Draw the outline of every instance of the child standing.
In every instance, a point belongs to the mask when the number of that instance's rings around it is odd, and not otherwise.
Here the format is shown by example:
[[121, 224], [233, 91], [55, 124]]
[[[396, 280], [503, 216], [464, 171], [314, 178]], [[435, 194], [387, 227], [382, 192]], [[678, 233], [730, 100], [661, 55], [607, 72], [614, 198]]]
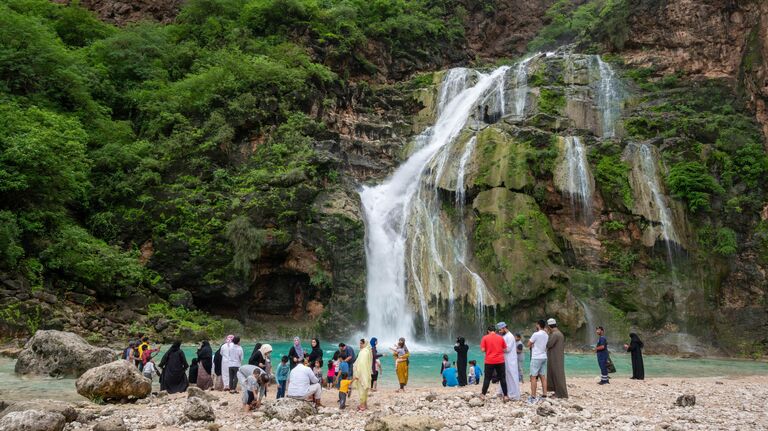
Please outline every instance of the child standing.
[[323, 378], [322, 379], [322, 374], [323, 374], [321, 361], [317, 360], [316, 360], [313, 365], [313, 372], [319, 381], [322, 382]]
[[475, 384], [476, 380], [475, 371], [474, 367], [472, 364], [472, 362], [470, 362], [469, 373], [468, 384]]
[[442, 386], [445, 387], [446, 385], [446, 380], [444, 376], [443, 378], [443, 373], [445, 369], [450, 367], [450, 363], [448, 359], [448, 355], [444, 353], [441, 365], [440, 373], [442, 380]]
[[470, 361], [471, 366], [474, 371], [475, 377], [475, 383], [476, 385], [480, 383], [480, 378], [482, 377], [483, 373], [481, 369], [477, 364], [476, 360], [471, 360], [473, 361]]
[[333, 360], [329, 360], [327, 363], [327, 369], [328, 367], [327, 376], [327, 384], [326, 382], [327, 389], [331, 389], [333, 386], [335, 379], [336, 375], [336, 371], [335, 364]]
[[349, 378], [348, 373], [342, 371], [341, 377], [339, 383], [339, 409], [345, 409], [346, 405], [346, 401], [349, 394], [349, 390], [351, 382], [352, 382]]
[[142, 373], [144, 377], [149, 379], [151, 383], [153, 379], [153, 374], [157, 374], [158, 378], [160, 375], [160, 373], [156, 366], [154, 362], [154, 360], [150, 359], [144, 366]]
[[275, 398], [283, 398], [285, 395], [286, 385], [290, 371], [290, 366], [288, 365], [289, 357], [285, 354], [281, 359], [281, 363], [277, 366], [276, 379], [278, 384], [277, 397]]

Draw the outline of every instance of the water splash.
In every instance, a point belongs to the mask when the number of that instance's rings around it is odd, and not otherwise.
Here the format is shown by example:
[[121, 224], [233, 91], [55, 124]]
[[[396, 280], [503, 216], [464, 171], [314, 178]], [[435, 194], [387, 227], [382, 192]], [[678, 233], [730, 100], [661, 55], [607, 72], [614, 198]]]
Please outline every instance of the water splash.
[[665, 241], [669, 258], [672, 259], [673, 253], [671, 243], [680, 244], [681, 242], [675, 227], [670, 207], [667, 205], [664, 193], [661, 186], [661, 181], [657, 167], [657, 160], [649, 144], [640, 144], [638, 150], [640, 157], [640, 166], [641, 172], [646, 180], [647, 187], [650, 189], [650, 194], [654, 204], [651, 210], [656, 212], [657, 220], [659, 221], [661, 230], [661, 239]]
[[[422, 324], [428, 336], [427, 299], [438, 293], [447, 283], [449, 292], [453, 289], [453, 275], [444, 267], [449, 262], [441, 260], [437, 265], [421, 265], [413, 259], [427, 255], [442, 255], [444, 244], [436, 237], [439, 227], [439, 205], [435, 191], [439, 180], [450, 163], [450, 149], [480, 101], [498, 86], [508, 67], [501, 67], [488, 75], [460, 69], [448, 73], [440, 89], [437, 121], [419, 148], [388, 179], [378, 186], [364, 187], [360, 192], [366, 225], [367, 301], [369, 333], [379, 334], [382, 340], [393, 340], [401, 336], [412, 337], [414, 329], [414, 314], [411, 310], [406, 283], [410, 282], [416, 292]], [[477, 76], [477, 82], [470, 86], [471, 75]], [[426, 269], [432, 273], [423, 274]]]
[[515, 111], [514, 116], [518, 119], [523, 119], [525, 116], [525, 110], [527, 102], [527, 96], [529, 91], [528, 82], [528, 65], [535, 56], [531, 56], [526, 58], [519, 62], [516, 68], [516, 77], [514, 93], [514, 101]]

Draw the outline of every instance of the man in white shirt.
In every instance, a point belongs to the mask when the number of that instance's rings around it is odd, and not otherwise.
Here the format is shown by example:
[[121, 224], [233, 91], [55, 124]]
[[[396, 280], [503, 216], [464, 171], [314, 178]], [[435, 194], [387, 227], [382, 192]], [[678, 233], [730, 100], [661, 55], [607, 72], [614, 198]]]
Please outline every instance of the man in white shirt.
[[308, 360], [305, 358], [304, 363], [300, 363], [290, 371], [289, 384], [286, 393], [287, 397], [298, 399], [306, 399], [314, 402], [317, 407], [321, 407], [320, 399], [321, 401], [322, 386], [319, 380], [312, 370], [307, 365]]
[[232, 343], [234, 336], [232, 335], [227, 335], [225, 343], [220, 346], [221, 364], [222, 378], [223, 388], [226, 392], [230, 390], [230, 374], [229, 370], [230, 354]]
[[531, 336], [528, 342], [528, 346], [531, 350], [530, 376], [531, 382], [531, 393], [528, 400], [529, 404], [537, 401], [536, 395], [537, 393], [537, 385], [536, 381], [537, 377], [541, 378], [543, 394], [542, 397], [546, 398], [547, 383], [546, 381], [547, 359], [547, 350], [548, 334], [545, 330], [546, 324], [545, 320], [539, 320], [536, 324], [537, 331]]
[[[518, 380], [519, 379], [517, 365], [518, 364], [516, 342], [514, 335], [509, 331], [505, 322], [500, 322], [496, 324], [500, 335], [502, 335], [506, 345], [504, 352], [505, 370], [505, 375], [507, 386], [507, 394], [510, 399], [516, 400], [520, 400], [520, 390]], [[499, 388], [499, 393], [501, 393], [501, 388]]]
[[240, 336], [235, 336], [229, 346], [228, 357], [229, 383], [229, 389], [231, 393], [236, 393], [238, 380], [237, 375], [238, 371], [242, 364], [244, 353], [242, 347], [239, 345], [240, 341]]

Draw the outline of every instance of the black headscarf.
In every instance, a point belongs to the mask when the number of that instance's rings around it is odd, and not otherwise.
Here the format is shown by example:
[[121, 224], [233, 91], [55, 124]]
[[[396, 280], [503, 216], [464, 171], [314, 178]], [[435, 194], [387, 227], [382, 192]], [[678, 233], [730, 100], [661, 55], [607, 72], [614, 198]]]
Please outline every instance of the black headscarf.
[[316, 346], [313, 346], [309, 357], [310, 367], [314, 367], [315, 361], [320, 361], [322, 367], [323, 361], [323, 352], [320, 346], [319, 338], [314, 337], [316, 338], [312, 338], [312, 341], [315, 341]]
[[250, 365], [254, 365], [259, 366], [259, 364], [264, 362], [263, 356], [260, 351], [262, 344], [257, 342], [255, 345], [251, 355], [250, 355], [248, 363]]
[[644, 345], [642, 341], [640, 340], [638, 335], [635, 333], [631, 333], [629, 334], [630, 336], [631, 342], [634, 342], [638, 347], [642, 349]]

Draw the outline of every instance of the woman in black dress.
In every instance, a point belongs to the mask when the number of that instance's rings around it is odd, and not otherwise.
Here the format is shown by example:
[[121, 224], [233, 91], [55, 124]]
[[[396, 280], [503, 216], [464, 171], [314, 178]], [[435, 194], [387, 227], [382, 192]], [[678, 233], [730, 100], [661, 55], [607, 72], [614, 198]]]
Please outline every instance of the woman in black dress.
[[203, 341], [200, 347], [197, 351], [197, 358], [199, 366], [199, 369], [197, 377], [197, 385], [200, 389], [207, 390], [213, 386], [213, 381], [211, 375], [213, 362], [212, 357], [213, 356], [212, 349], [208, 341]]
[[323, 352], [320, 346], [319, 340], [316, 337], [311, 339], [311, 351], [309, 357], [309, 361], [312, 366], [314, 366], [316, 360], [323, 364]]
[[631, 379], [644, 380], [644, 367], [642, 354], [643, 344], [636, 333], [630, 333], [630, 344], [624, 344], [625, 350], [631, 354], [632, 374]]
[[253, 365], [261, 367], [259, 364], [264, 362], [264, 359], [262, 354], [260, 351], [262, 344], [257, 342], [255, 345], [251, 355], [250, 355], [248, 363], [249, 365]]
[[459, 386], [467, 386], [467, 359], [469, 347], [466, 342], [464, 337], [458, 337], [454, 349], [457, 353], [457, 359], [456, 364], [458, 371], [458, 382]]
[[187, 391], [188, 381], [186, 373], [187, 368], [189, 367], [184, 353], [180, 348], [180, 341], [175, 341], [169, 351], [163, 357], [159, 366], [163, 370], [160, 378], [161, 390], [165, 390], [170, 394]]

